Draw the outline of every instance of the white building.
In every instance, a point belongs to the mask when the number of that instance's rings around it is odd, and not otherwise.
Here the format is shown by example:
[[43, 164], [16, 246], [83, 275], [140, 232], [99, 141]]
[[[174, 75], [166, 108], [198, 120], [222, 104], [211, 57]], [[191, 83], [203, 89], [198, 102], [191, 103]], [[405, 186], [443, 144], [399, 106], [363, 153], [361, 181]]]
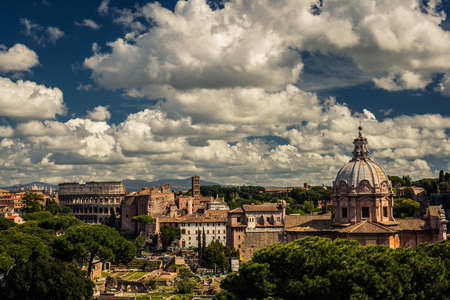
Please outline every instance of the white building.
[[200, 230], [200, 238], [203, 239], [203, 231], [205, 232], [206, 246], [208, 246], [213, 240], [219, 240], [224, 245], [226, 244], [227, 216], [227, 211], [208, 211], [206, 215], [187, 215], [177, 218], [159, 218], [159, 227], [165, 224], [181, 229], [181, 237], [179, 241], [179, 248], [188, 248], [190, 247], [197, 248], [199, 244], [198, 241], [198, 234]]

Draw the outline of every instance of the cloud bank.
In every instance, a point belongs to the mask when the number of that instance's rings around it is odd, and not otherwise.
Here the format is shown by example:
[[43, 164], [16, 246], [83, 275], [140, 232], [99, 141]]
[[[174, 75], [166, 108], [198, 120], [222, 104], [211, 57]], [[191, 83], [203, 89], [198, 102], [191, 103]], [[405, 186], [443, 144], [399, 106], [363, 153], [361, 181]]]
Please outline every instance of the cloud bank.
[[[0, 79], [0, 105], [3, 116], [17, 119], [18, 125], [0, 125], [0, 166], [9, 173], [11, 184], [29, 177], [27, 170], [33, 169], [33, 176], [49, 182], [71, 181], [137, 179], [181, 178], [197, 174], [204, 178], [226, 184], [244, 184], [299, 186], [305, 182], [330, 185], [338, 171], [351, 157], [352, 145], [360, 120], [373, 159], [382, 165], [390, 175], [409, 175], [414, 179], [436, 176], [436, 171], [448, 164], [450, 118], [443, 114], [428, 114], [378, 119], [376, 113], [369, 110], [353, 111], [340, 99], [330, 98], [321, 99], [302, 82], [305, 65], [309, 63], [304, 54], [331, 61], [340, 58], [346, 65], [346, 73], [333, 80], [345, 82], [351, 74], [362, 74], [361, 78], [386, 91], [424, 90], [439, 73], [442, 78], [437, 90], [444, 95], [448, 95], [450, 67], [450, 35], [440, 27], [446, 16], [439, 9], [438, 1], [419, 2], [411, 0], [385, 1], [229, 1], [221, 9], [212, 9], [205, 0], [178, 1], [173, 13], [155, 2], [123, 10], [111, 7], [109, 1], [104, 0], [97, 10], [102, 15], [112, 14], [113, 22], [124, 26], [125, 34], [108, 43], [109, 48], [102, 50], [94, 43], [94, 53], [85, 59], [84, 64], [97, 88], [118, 91], [128, 98], [150, 99], [158, 103], [128, 116], [119, 124], [107, 123], [111, 116], [107, 106], [97, 106], [83, 118], [73, 118], [63, 123], [55, 118], [66, 111], [61, 91], [30, 82], [12, 81], [6, 78]], [[432, 163], [428, 157], [433, 157], [443, 164]], [[21, 69], [30, 69], [34, 64], [29, 63]]]

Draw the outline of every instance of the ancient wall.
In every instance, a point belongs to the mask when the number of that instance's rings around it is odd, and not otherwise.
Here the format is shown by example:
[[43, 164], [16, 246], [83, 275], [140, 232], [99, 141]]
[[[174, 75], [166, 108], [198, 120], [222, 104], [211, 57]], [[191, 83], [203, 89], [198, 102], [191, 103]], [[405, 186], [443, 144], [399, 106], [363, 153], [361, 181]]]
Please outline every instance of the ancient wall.
[[120, 216], [120, 206], [126, 194], [126, 191], [121, 181], [113, 181], [109, 182], [87, 182], [86, 184], [72, 183], [59, 183], [59, 189], [58, 196], [60, 204], [67, 206], [73, 210], [71, 214], [86, 223], [101, 223], [109, 219], [110, 215], [114, 213], [117, 217]]
[[121, 181], [113, 181], [109, 182], [88, 182], [84, 184], [74, 183], [59, 183], [59, 190], [58, 195], [78, 195], [101, 194], [126, 194], [126, 191]]
[[244, 237], [244, 240], [241, 245], [240, 252], [242, 257], [244, 261], [249, 261], [252, 257], [254, 252], [267, 246], [271, 245], [275, 243], [282, 242], [284, 240], [282, 231], [280, 232], [247, 232]]

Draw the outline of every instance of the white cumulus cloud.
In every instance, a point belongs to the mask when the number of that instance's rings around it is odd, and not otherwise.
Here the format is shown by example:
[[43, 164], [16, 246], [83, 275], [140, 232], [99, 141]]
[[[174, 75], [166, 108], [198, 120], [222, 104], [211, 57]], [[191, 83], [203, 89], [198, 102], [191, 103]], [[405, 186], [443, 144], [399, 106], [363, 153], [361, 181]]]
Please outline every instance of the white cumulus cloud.
[[34, 51], [22, 44], [16, 44], [9, 49], [3, 45], [0, 45], [0, 72], [28, 71], [33, 67], [39, 64], [38, 56]]
[[39, 85], [33, 82], [20, 80], [14, 82], [7, 78], [0, 77], [0, 116], [8, 117], [16, 119], [33, 119], [37, 120], [50, 119], [54, 118], [58, 115], [64, 115], [66, 112], [66, 108], [63, 99], [63, 93], [57, 88], [48, 88], [42, 85]]

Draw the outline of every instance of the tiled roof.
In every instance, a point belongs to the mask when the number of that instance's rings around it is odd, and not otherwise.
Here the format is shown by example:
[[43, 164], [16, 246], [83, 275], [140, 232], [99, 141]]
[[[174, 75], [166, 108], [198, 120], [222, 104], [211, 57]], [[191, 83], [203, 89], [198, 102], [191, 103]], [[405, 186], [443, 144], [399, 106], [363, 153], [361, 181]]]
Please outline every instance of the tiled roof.
[[290, 228], [301, 225], [314, 220], [330, 220], [331, 222], [331, 215], [327, 214], [328, 215], [286, 215], [285, 218], [285, 226], [286, 228]]
[[391, 228], [380, 224], [374, 223], [370, 221], [363, 221], [358, 223], [357, 223], [347, 227], [343, 228], [335, 229], [338, 231], [344, 233], [395, 233], [397, 230]]
[[175, 218], [165, 217], [159, 218], [159, 222], [162, 223], [192, 223], [196, 222], [201, 223], [224, 222], [228, 222], [226, 217], [218, 216], [212, 216], [211, 218], [204, 216], [195, 216], [189, 215], [191, 216], [184, 216], [180, 218]]
[[416, 231], [425, 230], [430, 230], [432, 229], [427, 221], [428, 220], [415, 218], [416, 219], [396, 219], [396, 220], [399, 224], [397, 227], [401, 230], [405, 231], [408, 230]]
[[235, 209], [229, 211], [229, 213], [242, 213], [243, 211], [241, 207], [239, 207]]
[[242, 208], [245, 212], [276, 212], [280, 211], [277, 204], [264, 204], [262, 205], [243, 205]]
[[343, 233], [394, 233], [400, 231], [415, 231], [432, 230], [427, 219], [396, 219], [396, 226], [387, 226], [369, 221], [364, 221], [345, 227], [335, 227], [331, 225], [331, 215], [287, 215], [285, 218], [285, 232], [303, 232], [326, 231], [335, 231]]

